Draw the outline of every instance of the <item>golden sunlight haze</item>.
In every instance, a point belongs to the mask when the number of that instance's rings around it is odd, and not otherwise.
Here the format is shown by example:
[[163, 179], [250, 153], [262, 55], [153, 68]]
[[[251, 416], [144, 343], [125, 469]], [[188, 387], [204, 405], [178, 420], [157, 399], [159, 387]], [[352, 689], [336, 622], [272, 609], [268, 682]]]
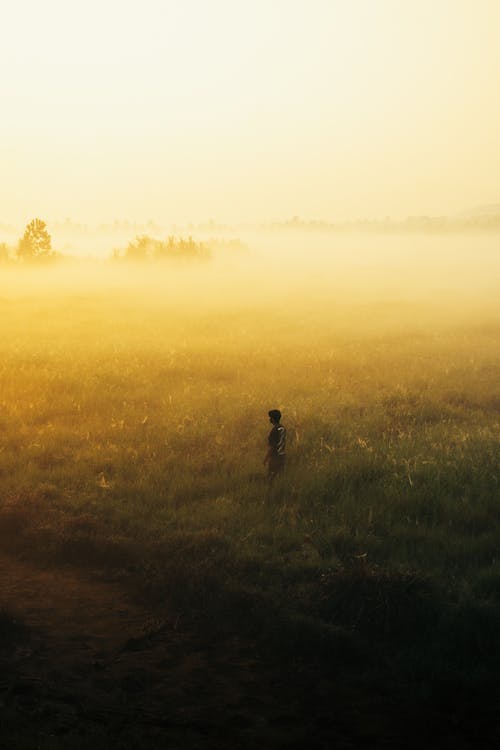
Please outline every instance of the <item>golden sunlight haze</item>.
[[3, 167], [0, 220], [22, 222], [37, 214], [50, 218], [69, 216], [93, 222], [118, 217], [180, 221], [216, 217], [233, 221], [253, 221], [297, 214], [326, 219], [429, 213], [451, 213], [499, 200], [500, 64], [500, 4], [491, 0], [425, 0], [417, 4], [380, 0], [251, 3], [191, 0], [184, 2], [88, 2], [77, 9], [58, 0], [42, 4], [23, 0], [5, 10], [1, 56], [3, 103], [1, 156]]

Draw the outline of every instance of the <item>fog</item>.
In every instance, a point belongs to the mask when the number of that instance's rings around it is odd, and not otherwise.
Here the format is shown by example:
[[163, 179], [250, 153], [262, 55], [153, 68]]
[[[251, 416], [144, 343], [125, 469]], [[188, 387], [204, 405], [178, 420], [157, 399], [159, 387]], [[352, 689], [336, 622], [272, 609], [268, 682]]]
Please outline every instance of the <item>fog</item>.
[[[461, 318], [468, 313], [497, 315], [500, 286], [500, 259], [497, 236], [488, 235], [380, 235], [303, 232], [249, 232], [240, 232], [241, 248], [223, 247], [214, 250], [210, 259], [203, 261], [194, 260], [133, 263], [105, 258], [81, 259], [69, 258], [46, 267], [4, 266], [0, 271], [1, 294], [5, 299], [22, 294], [38, 297], [98, 293], [114, 298], [133, 299], [146, 307], [159, 304], [193, 313], [204, 309], [274, 308], [283, 312], [292, 308], [295, 314], [320, 304], [340, 304], [352, 307], [369, 304], [414, 304], [420, 308], [420, 313], [440, 307]], [[204, 241], [209, 237], [200, 232], [194, 239]]]

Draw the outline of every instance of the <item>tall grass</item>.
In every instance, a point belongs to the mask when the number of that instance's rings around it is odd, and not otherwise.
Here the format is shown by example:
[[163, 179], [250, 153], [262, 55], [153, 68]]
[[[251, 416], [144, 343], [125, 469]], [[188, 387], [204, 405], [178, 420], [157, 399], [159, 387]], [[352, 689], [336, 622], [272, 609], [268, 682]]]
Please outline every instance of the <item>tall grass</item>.
[[[398, 666], [413, 681], [452, 669], [471, 678], [500, 663], [500, 507], [498, 450], [500, 399], [500, 321], [494, 317], [453, 325], [439, 323], [422, 307], [328, 305], [325, 301], [283, 307], [281, 303], [196, 305], [192, 297], [179, 306], [161, 295], [139, 296], [110, 292], [9, 294], [1, 300], [0, 347], [0, 528], [4, 546], [90, 565], [109, 564], [132, 571], [150, 593], [228, 627], [248, 627], [276, 648], [284, 648], [282, 632], [304, 658], [320, 654], [326, 663], [358, 658], [367, 664], [385, 659], [385, 649], [393, 649]], [[267, 409], [281, 407], [289, 436], [287, 476], [269, 487], [262, 464], [268, 428]]]

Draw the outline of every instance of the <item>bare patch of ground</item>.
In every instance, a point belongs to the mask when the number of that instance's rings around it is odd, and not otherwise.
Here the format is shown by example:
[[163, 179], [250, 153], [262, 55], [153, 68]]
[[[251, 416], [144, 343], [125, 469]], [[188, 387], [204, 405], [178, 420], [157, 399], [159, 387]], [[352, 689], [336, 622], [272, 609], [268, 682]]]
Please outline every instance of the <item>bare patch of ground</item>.
[[400, 747], [404, 737], [406, 747], [490, 747], [471, 726], [477, 744], [471, 744], [447, 714], [429, 715], [424, 726], [414, 712], [414, 706], [401, 695], [396, 706], [390, 698], [368, 688], [362, 695], [344, 681], [340, 689], [333, 674], [331, 680], [297, 663], [278, 666], [259, 654], [257, 644], [237, 635], [204, 633], [179, 617], [169, 617], [157, 606], [140, 603], [120, 581], [68, 567], [38, 567], [27, 561], [0, 554], [0, 746], [18, 750], [40, 748], [178, 748], [208, 750], [231, 748], [340, 748]]

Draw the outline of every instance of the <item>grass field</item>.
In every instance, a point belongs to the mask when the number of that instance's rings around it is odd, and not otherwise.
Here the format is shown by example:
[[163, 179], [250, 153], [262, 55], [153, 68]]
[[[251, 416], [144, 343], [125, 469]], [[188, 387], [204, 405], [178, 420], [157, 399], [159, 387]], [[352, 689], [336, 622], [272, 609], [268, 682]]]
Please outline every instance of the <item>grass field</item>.
[[[40, 559], [114, 568], [151, 598], [166, 602], [207, 627], [246, 632], [274, 659], [312, 665], [327, 679], [344, 680], [356, 690], [409, 694], [419, 701], [453, 702], [455, 712], [473, 710], [485, 723], [490, 720], [488, 700], [500, 668], [500, 501], [499, 481], [500, 391], [500, 318], [494, 299], [464, 305], [451, 294], [444, 300], [338, 293], [324, 284], [314, 294], [297, 283], [276, 293], [269, 279], [251, 291], [230, 275], [213, 288], [207, 271], [138, 272], [91, 285], [74, 277], [63, 284], [46, 270], [34, 276], [5, 275], [0, 305], [0, 525], [2, 545]], [[287, 475], [269, 488], [263, 464], [268, 429], [267, 410], [280, 407], [288, 433]]]

